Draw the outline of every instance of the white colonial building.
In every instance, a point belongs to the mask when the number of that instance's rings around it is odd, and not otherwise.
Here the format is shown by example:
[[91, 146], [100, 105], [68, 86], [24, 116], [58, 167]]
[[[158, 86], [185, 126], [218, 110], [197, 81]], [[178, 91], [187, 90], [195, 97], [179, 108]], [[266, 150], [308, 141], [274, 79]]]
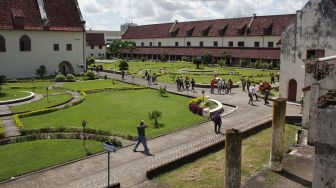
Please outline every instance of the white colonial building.
[[[281, 64], [280, 79], [280, 95], [293, 101], [297, 101], [301, 99], [301, 95], [303, 94], [303, 90], [309, 86], [304, 82], [305, 78], [305, 67], [304, 60], [336, 55], [336, 0], [311, 0], [299, 11], [297, 11], [297, 15], [293, 21], [282, 34]], [[311, 97], [307, 96], [307, 100]]]
[[84, 71], [85, 63], [85, 58], [84, 54], [85, 48], [85, 35], [84, 24], [78, 4], [76, 0], [7, 0], [0, 0], [0, 75], [4, 75], [8, 78], [20, 78], [35, 77], [36, 70], [43, 64], [47, 70], [47, 75], [53, 75], [57, 72], [77, 74]]
[[221, 58], [224, 51], [230, 55], [232, 62], [238, 64], [242, 62], [249, 64], [259, 61], [272, 62], [275, 66], [279, 66], [280, 55], [281, 33], [291, 22], [296, 15], [291, 14], [287, 15], [261, 16], [254, 15], [250, 17], [210, 20], [185, 22], [166, 23], [160, 24], [137, 26], [130, 27], [123, 36], [123, 40], [134, 41], [137, 47], [136, 51], [123, 51], [125, 57], [136, 58], [158, 59], [161, 53], [171, 60], [180, 60], [184, 56], [190, 57], [201, 56], [207, 51], [211, 53], [215, 60]]
[[87, 58], [91, 57], [97, 59], [101, 59], [105, 58], [106, 54], [106, 50], [105, 39], [104, 33], [86, 33], [86, 56]]

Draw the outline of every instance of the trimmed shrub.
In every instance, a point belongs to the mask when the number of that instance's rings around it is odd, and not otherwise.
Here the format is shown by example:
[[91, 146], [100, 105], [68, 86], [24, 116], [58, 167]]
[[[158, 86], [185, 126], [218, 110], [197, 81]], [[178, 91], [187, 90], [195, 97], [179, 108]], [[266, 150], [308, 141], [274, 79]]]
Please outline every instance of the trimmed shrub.
[[13, 119], [15, 123], [19, 130], [23, 128], [23, 125], [19, 117], [19, 115], [15, 114], [17, 115], [13, 115]]
[[271, 89], [271, 84], [270, 83], [266, 81], [262, 81], [259, 85], [259, 89], [263, 94], [266, 90], [270, 91]]
[[6, 82], [6, 76], [2, 75], [0, 75], [0, 85], [1, 85]]
[[4, 138], [5, 136], [3, 127], [1, 119], [0, 120], [0, 139]]
[[118, 66], [120, 71], [123, 71], [121, 70], [125, 71], [129, 69], [129, 65], [128, 65], [127, 61], [123, 60], [121, 60]]
[[75, 82], [76, 81], [76, 77], [74, 75], [70, 74], [68, 74], [65, 79], [66, 79], [67, 82]]
[[96, 75], [95, 74], [94, 72], [90, 71], [89, 71], [84, 75], [90, 80], [95, 80]]
[[55, 78], [56, 82], [64, 82], [65, 80], [65, 76], [61, 74], [57, 75]]

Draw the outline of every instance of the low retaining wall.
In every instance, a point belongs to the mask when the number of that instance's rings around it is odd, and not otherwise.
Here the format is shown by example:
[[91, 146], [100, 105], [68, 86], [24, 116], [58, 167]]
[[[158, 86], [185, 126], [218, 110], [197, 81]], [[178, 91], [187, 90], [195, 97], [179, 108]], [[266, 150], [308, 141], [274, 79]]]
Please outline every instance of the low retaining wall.
[[0, 101], [0, 105], [5, 105], [12, 104], [16, 103], [23, 102], [33, 99], [35, 96], [35, 94], [31, 92], [27, 92], [31, 94], [30, 95], [26, 97], [17, 99], [10, 100], [4, 101]]
[[[205, 84], [197, 83], [196, 82], [195, 87], [202, 88], [211, 88], [211, 85], [209, 84]], [[239, 84], [233, 84], [233, 87], [231, 88], [239, 88]], [[217, 84], [215, 84], [215, 90], [217, 88]]]
[[224, 111], [223, 106], [224, 105], [220, 102], [212, 99], [208, 99], [211, 101], [217, 104], [217, 107], [216, 108], [211, 110], [207, 109], [208, 108], [203, 109], [203, 116], [206, 117], [210, 117], [215, 115], [216, 112], [217, 114], [218, 110], [221, 114]]
[[[150, 166], [146, 172], [146, 176], [149, 180], [159, 175], [164, 173], [175, 169], [183, 165], [194, 161], [201, 157], [209, 154], [209, 153], [218, 151], [224, 148], [225, 144], [225, 136], [214, 136], [214, 139], [205, 139], [203, 147], [199, 146], [199, 147], [196, 146], [191, 150], [184, 152], [181, 149], [182, 154], [176, 157], [172, 157], [166, 156], [167, 160], [157, 158], [163, 162], [154, 163], [157, 161], [153, 160], [152, 163], [155, 165]], [[243, 125], [237, 127], [242, 133], [244, 139], [249, 137], [259, 132], [272, 126], [272, 120], [271, 116], [263, 119], [259, 119], [249, 123], [251, 125]], [[295, 124], [300, 121], [303, 117], [291, 116], [286, 117], [286, 122]], [[207, 143], [206, 140], [210, 140]]]

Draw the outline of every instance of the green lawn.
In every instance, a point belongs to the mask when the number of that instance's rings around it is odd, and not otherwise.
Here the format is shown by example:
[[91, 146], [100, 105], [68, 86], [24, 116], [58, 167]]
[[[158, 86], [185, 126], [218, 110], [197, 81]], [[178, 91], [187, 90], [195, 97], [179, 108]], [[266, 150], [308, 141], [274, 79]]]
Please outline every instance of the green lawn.
[[72, 90], [77, 90], [75, 91], [82, 90], [103, 89], [104, 88], [114, 88], [118, 89], [125, 88], [134, 88], [139, 86], [135, 86], [128, 84], [126, 84], [121, 82], [109, 80], [91, 80], [93, 81], [88, 81], [70, 82], [65, 83], [60, 87]]
[[22, 91], [13, 90], [5, 88], [3, 88], [0, 92], [0, 101], [5, 101], [10, 100], [17, 99], [25, 97], [27, 97], [31, 94], [30, 93]]
[[[189, 164], [187, 164], [173, 171], [166, 173], [154, 179], [160, 185], [175, 188], [191, 187], [195, 188], [210, 187], [223, 187], [224, 183], [224, 170], [225, 150], [214, 153], [212, 153]], [[242, 155], [242, 182], [245, 182], [251, 175], [255, 174], [263, 168], [269, 161], [272, 129], [268, 129], [248, 138], [243, 141]], [[285, 143], [286, 147], [293, 145], [295, 142], [295, 137], [296, 127], [292, 125], [287, 125], [286, 128]]]
[[[194, 78], [197, 83], [210, 83], [212, 78], [216, 75], [227, 80], [230, 78], [235, 83], [240, 81], [242, 76], [246, 76], [251, 81], [258, 83], [262, 80], [270, 81], [270, 73], [276, 74], [279, 70], [264, 70], [260, 69], [240, 68], [232, 67], [226, 68], [206, 66], [201, 67], [202, 70], [213, 69], [217, 72], [209, 73], [194, 73], [196, 72], [182, 73], [178, 71], [182, 69], [186, 69], [195, 70], [195, 65], [191, 63], [181, 62], [135, 62], [131, 61], [129, 64], [129, 72], [134, 75], [138, 77], [144, 76], [145, 70], [149, 70], [150, 75], [151, 74], [155, 73], [160, 76], [158, 77], [158, 81], [169, 83], [173, 82], [170, 76], [173, 72], [178, 76]], [[105, 64], [99, 64], [104, 66], [105, 69], [110, 69], [114, 70], [118, 69], [118, 65], [115, 63], [107, 63]], [[242, 75], [235, 74], [233, 75], [229, 75], [230, 72], [236, 72]]]
[[[103, 93], [89, 94], [84, 102], [79, 105], [66, 109], [48, 114], [38, 116], [23, 118], [21, 120], [25, 128], [30, 129], [48, 127], [59, 127], [63, 126], [68, 127], [81, 127], [82, 120], [87, 120], [89, 128], [94, 128], [99, 129], [110, 130], [115, 133], [130, 134], [128, 135], [137, 136], [136, 127], [140, 120], [144, 119], [150, 126], [147, 131], [147, 134], [150, 138], [156, 136], [182, 128], [190, 126], [195, 123], [205, 120], [205, 118], [195, 115], [189, 111], [188, 106], [189, 98], [178, 96], [179, 95], [168, 94], [168, 97], [160, 97], [157, 91], [150, 89], [142, 89], [144, 90], [130, 91], [106, 92]], [[158, 121], [164, 125], [160, 128], [154, 128], [152, 123], [149, 120], [148, 113], [154, 110], [158, 110], [162, 112], [162, 118]]]
[[[39, 141], [36, 141], [0, 146], [0, 181], [6, 180], [11, 178], [11, 177], [20, 175], [38, 170], [52, 166], [60, 164], [86, 156], [86, 152], [83, 147], [83, 143], [82, 140], [43, 140]], [[86, 141], [86, 147], [89, 153], [97, 153], [102, 151], [102, 145], [100, 142], [90, 141]]]
[[38, 110], [61, 104], [71, 99], [72, 97], [72, 95], [68, 94], [59, 94], [61, 95], [57, 95], [49, 96], [47, 101], [47, 97], [44, 97], [42, 100], [27, 104], [23, 105], [15, 106], [10, 107], [11, 111], [15, 113], [22, 112]]

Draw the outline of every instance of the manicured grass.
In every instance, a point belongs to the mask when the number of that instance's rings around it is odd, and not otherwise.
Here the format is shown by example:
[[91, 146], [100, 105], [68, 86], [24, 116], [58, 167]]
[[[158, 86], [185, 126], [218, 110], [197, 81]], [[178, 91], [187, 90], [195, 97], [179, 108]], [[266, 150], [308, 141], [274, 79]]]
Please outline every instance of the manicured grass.
[[[142, 89], [144, 90], [130, 91], [104, 92], [104, 93], [89, 94], [84, 102], [79, 105], [63, 110], [43, 115], [31, 117], [23, 118], [21, 120], [25, 128], [30, 129], [48, 127], [81, 127], [82, 120], [87, 120], [89, 128], [93, 128], [106, 130], [110, 130], [115, 133], [130, 134], [128, 135], [137, 136], [136, 126], [142, 118], [146, 123], [150, 125], [146, 132], [147, 136], [152, 137], [192, 125], [205, 119], [205, 118], [195, 115], [189, 111], [188, 106], [189, 98], [178, 96], [179, 95], [170, 94], [166, 97], [160, 97], [157, 91], [150, 89]], [[164, 125], [160, 128], [154, 128], [148, 117], [148, 113], [154, 110], [158, 110], [162, 112], [162, 118], [159, 119], [159, 123]]]
[[[163, 186], [178, 188], [187, 187], [223, 187], [224, 183], [224, 170], [225, 150], [214, 153], [212, 153], [194, 162], [183, 166], [175, 170], [155, 178], [155, 181], [159, 184]], [[255, 174], [265, 166], [269, 161], [272, 129], [268, 129], [248, 138], [243, 141], [242, 156], [242, 182], [246, 181], [251, 175]], [[296, 127], [292, 125], [286, 125], [285, 143], [286, 147], [295, 144], [295, 133]]]
[[21, 91], [13, 90], [5, 88], [0, 91], [0, 101], [5, 101], [10, 100], [17, 99], [25, 97], [27, 97], [31, 94], [30, 93]]
[[[31, 82], [25, 82], [11, 83], [7, 83], [3, 85], [2, 92], [12, 92], [29, 91], [35, 93], [46, 95], [47, 93], [46, 87], [47, 89], [47, 87], [55, 84], [55, 82], [47, 81], [38, 81], [34, 82], [34, 84]], [[62, 92], [61, 91], [57, 90], [48, 90], [48, 92], [49, 94]], [[0, 97], [1, 99], [1, 95]]]
[[[201, 66], [201, 70], [214, 69], [217, 71], [215, 72], [211, 73], [197, 73], [193, 72], [185, 73], [177, 72], [182, 69], [186, 69], [195, 70], [195, 65], [189, 62], [188, 63], [184, 62], [135, 62], [131, 61], [129, 64], [129, 72], [134, 75], [138, 77], [144, 76], [145, 70], [148, 70], [151, 75], [155, 73], [159, 75], [158, 80], [162, 82], [171, 83], [173, 82], [170, 76], [173, 72], [178, 76], [194, 78], [197, 83], [204, 83], [209, 84], [215, 75], [227, 80], [230, 79], [235, 83], [240, 81], [242, 76], [246, 76], [250, 81], [258, 83], [262, 80], [270, 81], [270, 73], [276, 74], [280, 70], [266, 70], [258, 69], [242, 68], [230, 67], [226, 68], [207, 66]], [[117, 63], [109, 63], [105, 64], [101, 64], [107, 69], [117, 69], [118, 67]], [[237, 74], [229, 75], [230, 72], [236, 72], [242, 75]]]
[[[86, 156], [86, 151], [83, 147], [83, 143], [82, 140], [43, 140], [39, 141], [36, 141], [0, 146], [0, 181], [6, 180], [12, 177], [31, 172], [52, 166], [60, 164]], [[90, 141], [86, 141], [86, 147], [89, 153], [97, 153], [102, 151], [102, 146], [100, 142]]]
[[15, 113], [22, 112], [24, 112], [38, 110], [53, 106], [64, 103], [65, 102], [71, 99], [73, 97], [69, 94], [59, 94], [61, 95], [57, 95], [49, 96], [47, 101], [47, 97], [44, 97], [42, 100], [27, 104], [23, 105], [15, 106], [10, 107], [11, 111]]
[[90, 90], [95, 89], [112, 88], [120, 89], [123, 88], [135, 88], [139, 86], [135, 86], [128, 84], [126, 84], [121, 82], [110, 80], [91, 80], [93, 81], [89, 81], [71, 82], [65, 83], [60, 87], [72, 90]]

